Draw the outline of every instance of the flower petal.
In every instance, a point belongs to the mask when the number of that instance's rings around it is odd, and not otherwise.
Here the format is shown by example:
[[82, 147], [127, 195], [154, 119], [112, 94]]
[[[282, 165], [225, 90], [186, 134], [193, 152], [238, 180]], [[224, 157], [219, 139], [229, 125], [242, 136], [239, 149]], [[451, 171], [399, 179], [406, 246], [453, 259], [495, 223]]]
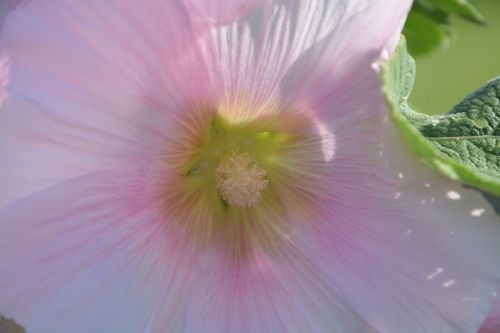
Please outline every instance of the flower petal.
[[7, 91], [6, 93], [7, 84], [9, 83], [10, 71], [10, 62], [9, 58], [4, 56], [4, 57], [0, 56], [0, 106], [2, 106], [8, 96]]
[[201, 20], [208, 24], [221, 25], [231, 24], [232, 23], [248, 13], [260, 0], [244, 0], [222, 1], [200, 0], [185, 0], [186, 6], [192, 17], [196, 20]]
[[132, 172], [114, 171], [102, 172], [66, 182], [19, 201], [13, 205], [0, 211], [0, 299], [0, 312], [8, 318], [13, 318], [29, 332], [175, 332], [182, 331], [185, 304], [190, 288], [190, 277], [194, 269], [194, 251], [184, 240], [183, 235], [166, 217], [143, 192], [146, 180], [142, 170]]
[[[288, 0], [290, 1], [263, 1], [245, 3], [245, 8], [250, 8], [243, 16], [233, 17], [234, 23], [208, 28], [202, 38], [203, 49], [216, 94], [229, 100], [227, 102], [233, 110], [235, 105], [249, 105], [246, 109], [240, 110], [244, 116], [253, 116], [262, 112], [271, 112], [277, 108], [275, 104], [298, 105], [308, 96], [315, 95], [319, 99], [324, 98], [326, 94], [331, 94], [332, 90], [325, 90], [324, 82], [335, 77], [335, 81], [329, 80], [330, 88], [337, 90], [341, 87], [345, 78], [354, 71], [374, 61], [385, 47], [390, 52], [398, 38], [406, 15], [412, 3], [408, 0], [375, 1], [371, 0], [349, 1], [322, 0], [314, 1]], [[234, 2], [229, 0], [217, 2], [228, 11]], [[204, 7], [205, 1], [190, 1]], [[218, 9], [221, 15], [225, 11]]]
[[[4, 207], [18, 199], [62, 181], [92, 172], [105, 169], [127, 161], [132, 161], [133, 156], [141, 156], [136, 152], [127, 150], [115, 140], [115, 136], [96, 129], [92, 129], [77, 120], [69, 121], [64, 116], [58, 117], [51, 117], [51, 109], [47, 109], [42, 105], [19, 97], [14, 93], [10, 92], [10, 96], [0, 111], [0, 168], [0, 182], [2, 186], [0, 193], [0, 207]], [[124, 143], [135, 141], [123, 138]]]
[[374, 82], [365, 77], [371, 75], [367, 69], [382, 56], [392, 53], [399, 38], [407, 14], [413, 1], [390, 0], [392, 1], [357, 1], [347, 2], [345, 10], [345, 19], [321, 38], [315, 38], [315, 42], [310, 48], [306, 49], [288, 70], [280, 88], [282, 97], [311, 108], [316, 108], [317, 104], [330, 102], [335, 98], [336, 108], [331, 108], [324, 116], [334, 117], [343, 112], [349, 112], [350, 103], [364, 97], [364, 93], [369, 92]]
[[500, 272], [496, 255], [500, 250], [500, 219], [482, 195], [430, 170], [413, 155], [402, 141], [395, 126], [389, 119], [388, 107], [383, 99], [378, 74], [365, 67], [362, 76], [353, 75], [350, 82], [359, 81], [359, 85], [352, 84], [350, 96], [360, 98], [344, 99], [335, 94], [318, 102], [312, 97], [312, 104], [316, 105], [318, 120], [328, 129], [335, 141], [335, 151], [330, 161], [330, 174], [325, 177], [325, 185], [317, 190], [324, 193], [318, 220], [297, 222], [302, 227], [294, 232], [294, 242], [307, 258], [315, 262], [315, 269], [330, 277], [329, 284], [370, 324], [382, 332], [476, 332], [486, 315], [500, 280]]
[[358, 316], [336, 292], [325, 283], [323, 277], [312, 272], [309, 261], [293, 251], [291, 247], [269, 253], [256, 251], [240, 262], [235, 262], [224, 249], [213, 247], [202, 255], [200, 262], [200, 269], [194, 282], [195, 286], [187, 310], [186, 325], [185, 332], [200, 332], [219, 333], [240, 332], [244, 333], [261, 332], [265, 333], [322, 332], [378, 332]]
[[[6, 89], [9, 80], [10, 72], [10, 64], [9, 57], [0, 54], [0, 105], [1, 107], [7, 97]], [[7, 16], [18, 4], [19, 0], [5, 0], [0, 3], [0, 34], [2, 31], [4, 21]]]
[[[272, 103], [279, 98], [279, 85], [284, 76], [296, 59], [318, 41], [324, 38], [352, 15], [347, 10], [345, 1], [322, 0], [318, 1], [295, 1], [262, 1], [254, 6], [250, 12], [231, 24], [216, 27], [208, 30], [203, 37], [205, 56], [216, 87], [223, 90], [217, 94], [230, 98], [253, 102], [261, 100], [266, 100]], [[232, 1], [221, 1], [224, 6], [229, 7]], [[254, 107], [249, 111], [253, 114], [258, 111]]]
[[[500, 303], [497, 298], [495, 298], [494, 304], [486, 320], [482, 325], [479, 331], [479, 333], [496, 333], [500, 331]], [[497, 294], [494, 296], [497, 297]]]
[[[183, 110], [182, 104], [202, 93], [204, 84], [203, 69], [192, 46], [195, 33], [191, 28], [184, 6], [175, 1], [150, 1], [146, 4], [135, 1], [46, 1], [34, 0], [21, 3], [7, 18], [0, 42], [0, 51], [11, 58], [11, 78], [8, 90], [11, 100], [0, 110], [0, 177], [3, 188], [0, 192], [0, 207], [24, 196], [63, 180], [111, 167], [119, 163], [130, 165], [138, 160], [143, 161], [162, 150], [174, 118]], [[166, 59], [183, 59], [173, 62]]]
[[3, 0], [0, 4], [0, 32], [2, 31], [3, 25], [5, 20], [7, 16], [12, 10], [16, 8], [16, 6], [22, 1], [20, 0]]

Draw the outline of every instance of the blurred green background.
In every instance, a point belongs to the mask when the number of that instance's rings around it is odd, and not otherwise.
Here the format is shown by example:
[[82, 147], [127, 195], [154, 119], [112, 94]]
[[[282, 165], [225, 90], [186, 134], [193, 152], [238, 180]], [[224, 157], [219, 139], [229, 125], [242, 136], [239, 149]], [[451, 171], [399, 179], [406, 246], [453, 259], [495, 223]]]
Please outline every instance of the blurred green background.
[[453, 33], [449, 46], [424, 56], [417, 58], [417, 73], [415, 87], [410, 100], [413, 107], [420, 112], [431, 114], [445, 113], [466, 96], [489, 80], [500, 75], [500, 0], [471, 0], [471, 2], [487, 20], [488, 26], [478, 26], [456, 16], [452, 18]]

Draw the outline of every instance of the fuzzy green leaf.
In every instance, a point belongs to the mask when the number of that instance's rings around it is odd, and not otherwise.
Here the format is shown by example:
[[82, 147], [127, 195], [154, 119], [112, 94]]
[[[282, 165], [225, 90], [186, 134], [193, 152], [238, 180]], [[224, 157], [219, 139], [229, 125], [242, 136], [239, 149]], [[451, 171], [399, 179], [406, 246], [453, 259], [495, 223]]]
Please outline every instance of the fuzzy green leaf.
[[443, 115], [430, 117], [420, 122], [417, 127], [426, 138], [442, 153], [460, 162], [479, 169], [494, 176], [500, 177], [500, 77], [489, 82], [484, 86], [467, 97], [449, 112]]
[[[450, 112], [440, 117], [441, 126], [437, 126], [435, 117], [426, 116], [411, 110], [407, 102], [415, 78], [415, 65], [413, 59], [408, 55], [405, 41], [403, 37], [400, 44], [390, 60], [384, 65], [382, 70], [383, 92], [390, 107], [391, 116], [408, 145], [422, 161], [443, 174], [451, 178], [495, 194], [500, 194], [500, 175], [491, 167], [492, 161], [489, 150], [492, 146], [491, 141], [495, 138], [475, 138], [471, 141], [486, 140], [488, 144], [484, 144], [484, 156], [470, 148], [468, 143], [463, 143], [466, 148], [449, 148], [448, 155], [437, 142], [445, 142], [446, 140], [436, 138], [446, 138], [450, 135], [461, 135], [465, 133], [464, 137], [455, 141], [467, 141], [468, 136], [482, 135], [486, 133], [496, 135], [498, 129], [497, 122], [493, 121], [491, 112], [498, 109], [498, 88], [492, 88], [498, 81], [493, 81], [469, 97]], [[451, 151], [456, 152], [461, 158], [451, 155]], [[422, 133], [432, 137], [430, 141]], [[488, 121], [488, 125], [484, 124], [483, 118]], [[477, 161], [484, 160], [482, 164]]]

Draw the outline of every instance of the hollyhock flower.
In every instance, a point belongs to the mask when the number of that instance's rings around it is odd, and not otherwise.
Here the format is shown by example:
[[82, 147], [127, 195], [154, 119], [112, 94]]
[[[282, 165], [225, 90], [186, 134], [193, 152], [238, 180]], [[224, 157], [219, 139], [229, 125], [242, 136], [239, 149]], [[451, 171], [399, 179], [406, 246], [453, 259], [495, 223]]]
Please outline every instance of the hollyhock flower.
[[394, 49], [411, 0], [268, 0], [254, 1], [22, 0], [6, 17], [0, 39], [3, 84], [7, 86], [0, 119], [0, 312], [31, 332], [474, 332], [485, 318], [500, 277], [495, 255], [500, 249], [500, 223], [481, 195], [427, 169], [409, 152], [388, 116], [388, 107], [383, 98], [377, 64]]

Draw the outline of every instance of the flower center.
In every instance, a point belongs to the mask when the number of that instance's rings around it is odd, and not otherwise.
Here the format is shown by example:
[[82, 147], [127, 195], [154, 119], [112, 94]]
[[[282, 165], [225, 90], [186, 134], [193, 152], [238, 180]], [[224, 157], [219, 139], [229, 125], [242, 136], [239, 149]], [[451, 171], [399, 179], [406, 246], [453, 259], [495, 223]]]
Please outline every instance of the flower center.
[[180, 121], [169, 147], [164, 156], [167, 178], [158, 195], [164, 208], [172, 219], [181, 224], [197, 246], [205, 247], [214, 239], [223, 239], [228, 252], [234, 258], [245, 258], [252, 247], [273, 248], [286, 241], [283, 236], [291, 232], [291, 223], [311, 220], [317, 212], [320, 190], [326, 187], [320, 182], [326, 169], [321, 138], [314, 123], [308, 114], [286, 109], [271, 115], [264, 115], [249, 119], [234, 119], [212, 108], [201, 107], [185, 114], [186, 118]]
[[252, 207], [257, 205], [260, 201], [262, 197], [261, 192], [268, 184], [266, 177], [266, 171], [259, 166], [249, 153], [237, 154], [239, 153], [232, 153], [222, 159], [215, 170], [216, 184], [216, 188], [224, 200], [230, 205], [244, 207]]

